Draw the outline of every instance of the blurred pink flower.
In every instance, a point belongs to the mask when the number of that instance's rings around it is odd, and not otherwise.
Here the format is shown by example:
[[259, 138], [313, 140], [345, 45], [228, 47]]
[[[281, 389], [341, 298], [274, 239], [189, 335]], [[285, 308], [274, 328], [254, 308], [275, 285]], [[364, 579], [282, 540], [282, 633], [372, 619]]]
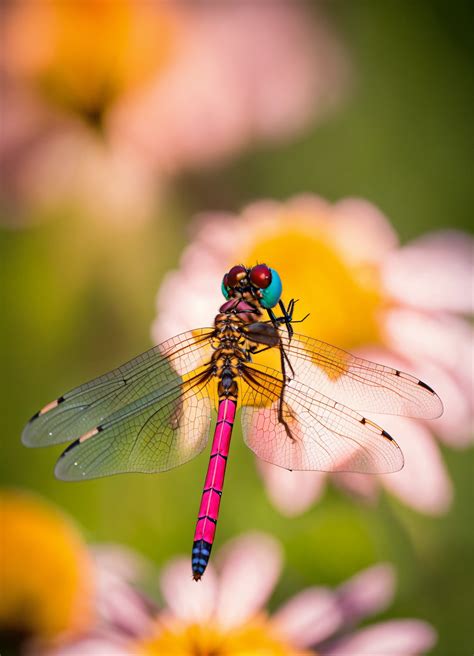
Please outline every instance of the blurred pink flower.
[[8, 203], [7, 219], [16, 224], [15, 201], [53, 205], [65, 199], [77, 203], [85, 199], [87, 212], [115, 219], [149, 217], [158, 192], [169, 175], [185, 168], [202, 166], [227, 157], [256, 140], [285, 138], [307, 125], [309, 121], [331, 107], [346, 84], [346, 59], [326, 20], [303, 3], [216, 3], [158, 2], [136, 3], [131, 0], [115, 3], [73, 1], [42, 3], [14, 0], [2, 8], [4, 30], [3, 84], [4, 123], [0, 145], [1, 169], [7, 171], [2, 193]]
[[[283, 280], [285, 299], [299, 298], [299, 316], [311, 313], [298, 332], [320, 339], [374, 360], [413, 373], [430, 384], [439, 394], [445, 405], [445, 414], [434, 423], [392, 416], [383, 418], [383, 425], [396, 438], [405, 454], [405, 469], [393, 475], [333, 474], [331, 480], [349, 492], [370, 500], [375, 499], [380, 483], [417, 511], [433, 514], [444, 512], [452, 500], [452, 487], [433, 433], [450, 446], [463, 447], [471, 443], [473, 410], [472, 373], [473, 332], [467, 316], [472, 315], [473, 241], [468, 235], [452, 231], [442, 231], [424, 236], [401, 248], [391, 225], [378, 209], [364, 200], [346, 199], [332, 205], [317, 196], [300, 196], [283, 203], [259, 202], [246, 207], [240, 215], [204, 214], [196, 222], [191, 243], [184, 252], [179, 270], [168, 274], [158, 294], [157, 315], [152, 331], [154, 341], [158, 342], [188, 329], [211, 325], [220, 303], [219, 291], [223, 274], [236, 263], [266, 262], [278, 270]], [[289, 472], [257, 459], [258, 468], [264, 478], [270, 498], [281, 511], [290, 515], [302, 512], [322, 494], [328, 475], [316, 472]]]
[[156, 81], [126, 100], [112, 118], [112, 129], [126, 135], [163, 170], [172, 171], [191, 166], [199, 166], [227, 156], [256, 139], [280, 139], [292, 134], [334, 103], [339, 95], [345, 79], [346, 65], [341, 49], [322, 16], [312, 16], [303, 3], [254, 3], [228, 2], [223, 5], [205, 2], [198, 5], [188, 4], [184, 13], [189, 24], [180, 50], [166, 71]]
[[[395, 581], [392, 566], [380, 564], [365, 570], [334, 590], [315, 586], [299, 592], [271, 615], [264, 608], [274, 589], [282, 568], [282, 555], [279, 543], [265, 534], [252, 533], [233, 540], [224, 547], [218, 555], [216, 568], [210, 564], [203, 579], [198, 585], [191, 579], [189, 559], [179, 558], [167, 565], [161, 573], [160, 586], [165, 605], [157, 614], [150, 612], [147, 621], [137, 623], [123, 632], [117, 626], [112, 634], [87, 638], [57, 652], [57, 656], [69, 656], [86, 653], [90, 656], [105, 654], [110, 656], [133, 655], [210, 653], [215, 654], [271, 653], [275, 656], [293, 656], [316, 653], [323, 655], [372, 654], [377, 653], [411, 656], [422, 653], [431, 648], [437, 639], [434, 629], [423, 621], [408, 619], [389, 620], [361, 629], [354, 629], [358, 622], [387, 608], [393, 598]], [[126, 612], [120, 606], [124, 596], [123, 589], [113, 605], [121, 615], [137, 615], [134, 604], [138, 606], [138, 615], [142, 616], [143, 605], [135, 593], [127, 599]], [[108, 596], [115, 596], [118, 588], [110, 587]]]
[[135, 552], [119, 545], [100, 545], [89, 548], [94, 564], [95, 595], [92, 601], [97, 617], [95, 624], [87, 633], [83, 633], [78, 640], [71, 641], [48, 653], [58, 656], [69, 655], [86, 656], [118, 656], [122, 654], [130, 654], [129, 643], [132, 637], [150, 632], [153, 626], [153, 619], [158, 611], [158, 605], [142, 592], [139, 586], [150, 580], [155, 574], [152, 564]]

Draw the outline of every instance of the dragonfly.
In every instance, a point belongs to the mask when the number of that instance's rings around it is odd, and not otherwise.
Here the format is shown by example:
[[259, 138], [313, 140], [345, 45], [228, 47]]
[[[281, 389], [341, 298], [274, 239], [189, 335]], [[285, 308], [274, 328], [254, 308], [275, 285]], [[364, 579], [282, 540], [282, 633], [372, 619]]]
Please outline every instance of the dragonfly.
[[[200, 580], [209, 562], [215, 536], [233, 427], [239, 406], [244, 442], [260, 459], [289, 470], [345, 471], [376, 474], [396, 472], [404, 466], [403, 454], [393, 437], [362, 413], [395, 414], [427, 419], [441, 416], [443, 408], [440, 398], [428, 384], [405, 372], [357, 357], [339, 348], [294, 332], [294, 324], [305, 320], [293, 318], [296, 301], [282, 302], [282, 281], [277, 271], [263, 263], [250, 267], [235, 265], [223, 277], [221, 287], [224, 299], [212, 327], [191, 330], [170, 339], [117, 368], [74, 389], [51, 402], [33, 416], [23, 431], [22, 440], [27, 447], [41, 447], [71, 441], [56, 463], [55, 474], [60, 480], [75, 481], [128, 472], [162, 472], [186, 463], [203, 451], [209, 439], [211, 424], [215, 421], [210, 457], [201, 498], [192, 549], [192, 572], [194, 580]], [[260, 352], [273, 352], [275, 367], [270, 367]]]

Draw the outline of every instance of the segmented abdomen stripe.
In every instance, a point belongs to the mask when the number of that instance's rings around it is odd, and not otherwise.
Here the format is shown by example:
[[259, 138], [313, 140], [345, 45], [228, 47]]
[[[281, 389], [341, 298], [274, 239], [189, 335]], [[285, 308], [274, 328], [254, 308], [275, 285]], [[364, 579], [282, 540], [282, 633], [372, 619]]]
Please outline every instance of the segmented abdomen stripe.
[[218, 415], [212, 445], [210, 458], [203, 491], [194, 538], [192, 560], [193, 577], [197, 580], [201, 577], [207, 565], [215, 535], [217, 522], [232, 431], [236, 410], [236, 400], [225, 398], [219, 402]]

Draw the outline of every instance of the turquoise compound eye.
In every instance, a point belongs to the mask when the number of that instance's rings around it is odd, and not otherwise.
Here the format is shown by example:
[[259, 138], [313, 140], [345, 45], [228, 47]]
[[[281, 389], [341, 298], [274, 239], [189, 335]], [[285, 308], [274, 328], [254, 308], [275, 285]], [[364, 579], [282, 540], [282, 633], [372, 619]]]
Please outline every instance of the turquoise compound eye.
[[225, 284], [225, 280], [226, 276], [224, 276], [224, 277], [221, 284], [221, 290], [223, 295], [227, 300], [229, 297], [229, 293], [227, 288]]
[[262, 296], [261, 305], [266, 308], [271, 308], [275, 306], [281, 298], [282, 290], [282, 283], [279, 275], [274, 269], [270, 269], [271, 275], [271, 281], [268, 287], [261, 289]]

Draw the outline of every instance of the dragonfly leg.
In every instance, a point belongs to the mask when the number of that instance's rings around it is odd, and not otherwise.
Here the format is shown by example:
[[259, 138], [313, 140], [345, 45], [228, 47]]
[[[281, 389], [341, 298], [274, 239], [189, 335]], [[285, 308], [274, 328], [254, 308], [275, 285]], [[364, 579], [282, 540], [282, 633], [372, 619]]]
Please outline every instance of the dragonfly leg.
[[295, 306], [299, 299], [290, 299], [287, 308], [281, 300], [278, 303], [283, 315], [277, 318], [271, 309], [267, 309], [270, 319], [274, 326], [279, 326], [283, 324], [286, 326], [290, 340], [294, 333], [292, 325], [294, 323], [300, 323], [306, 320], [309, 315], [309, 313], [302, 318], [297, 320], [293, 318], [294, 310]]
[[[293, 330], [291, 326], [291, 320], [289, 317], [289, 322], [287, 323], [284, 317], [276, 317], [271, 309], [267, 309], [270, 319], [272, 323], [276, 328], [282, 323], [286, 323], [290, 339], [293, 333]], [[295, 373], [288, 357], [284, 350], [280, 340], [279, 346], [282, 364], [285, 359], [294, 378]], [[282, 371], [285, 385], [286, 377], [284, 366], [282, 366]]]
[[283, 425], [288, 436], [292, 441], [296, 441], [294, 437], [289, 426], [284, 417], [283, 410], [284, 397], [287, 381], [287, 377], [285, 365], [285, 359], [287, 360], [291, 369], [293, 375], [294, 377], [294, 372], [288, 359], [287, 355], [284, 350], [282, 345], [280, 343], [280, 356], [282, 375], [283, 378], [281, 394], [279, 399], [278, 408], [278, 418], [279, 422]]
[[281, 324], [285, 324], [290, 340], [293, 334], [293, 329], [291, 325], [292, 319], [292, 315], [288, 314], [286, 309], [284, 305], [280, 299], [279, 304], [281, 310], [282, 308], [283, 316], [277, 318], [272, 309], [267, 308], [267, 312], [273, 325], [276, 327], [280, 326]]
[[269, 346], [265, 346], [257, 350], [249, 350], [251, 351], [247, 354], [248, 356], [248, 361], [252, 361], [251, 359], [251, 355], [256, 355], [275, 347]]
[[[285, 388], [288, 380], [288, 376], [286, 370], [285, 362], [287, 363], [292, 376], [295, 377], [295, 372], [280, 340], [279, 348], [282, 377], [282, 388], [279, 401], [278, 414], [279, 422], [283, 425], [288, 436], [292, 441], [296, 441], [289, 426], [284, 417], [283, 409]], [[280, 299], [279, 304], [283, 313], [283, 317], [276, 317], [271, 309], [267, 309], [271, 321], [276, 328], [283, 323], [286, 325], [290, 340], [293, 334], [293, 329], [290, 323], [294, 322], [293, 318], [294, 306], [298, 300], [291, 299], [288, 305], [288, 311]]]
[[[285, 351], [281, 342], [281, 340], [279, 346], [281, 360], [283, 379], [285, 385], [287, 380], [286, 370], [284, 364], [286, 360], [290, 371], [293, 378], [295, 377], [295, 373], [291, 363]], [[290, 341], [293, 334], [293, 330], [291, 324], [287, 324], [289, 335]]]

